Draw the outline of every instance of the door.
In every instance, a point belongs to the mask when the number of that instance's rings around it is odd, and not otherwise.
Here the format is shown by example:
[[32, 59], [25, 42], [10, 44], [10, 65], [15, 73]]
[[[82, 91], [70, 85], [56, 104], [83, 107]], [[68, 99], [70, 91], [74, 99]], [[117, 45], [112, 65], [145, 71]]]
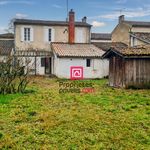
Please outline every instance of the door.
[[51, 74], [51, 58], [45, 58], [45, 74]]

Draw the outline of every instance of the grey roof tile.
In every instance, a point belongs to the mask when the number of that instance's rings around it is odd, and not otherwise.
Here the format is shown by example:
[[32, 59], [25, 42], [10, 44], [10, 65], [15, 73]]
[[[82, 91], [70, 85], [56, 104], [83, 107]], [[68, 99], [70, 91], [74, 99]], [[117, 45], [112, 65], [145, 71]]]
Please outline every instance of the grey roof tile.
[[[53, 21], [43, 20], [39, 20], [25, 19], [16, 19], [14, 22], [14, 24], [18, 24], [31, 25], [29, 24], [34, 25], [46, 25], [61, 26], [68, 26], [68, 22], [66, 21]], [[80, 26], [91, 27], [91, 25], [87, 23], [83, 22], [75, 22], [75, 26]]]
[[91, 40], [111, 40], [111, 34], [107, 33], [91, 33]]

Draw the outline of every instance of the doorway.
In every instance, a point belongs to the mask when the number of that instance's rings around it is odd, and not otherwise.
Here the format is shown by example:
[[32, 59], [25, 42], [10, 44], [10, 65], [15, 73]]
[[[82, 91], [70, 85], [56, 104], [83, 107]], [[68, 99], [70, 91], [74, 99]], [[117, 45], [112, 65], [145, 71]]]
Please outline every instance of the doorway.
[[45, 74], [51, 74], [51, 58], [45, 58]]

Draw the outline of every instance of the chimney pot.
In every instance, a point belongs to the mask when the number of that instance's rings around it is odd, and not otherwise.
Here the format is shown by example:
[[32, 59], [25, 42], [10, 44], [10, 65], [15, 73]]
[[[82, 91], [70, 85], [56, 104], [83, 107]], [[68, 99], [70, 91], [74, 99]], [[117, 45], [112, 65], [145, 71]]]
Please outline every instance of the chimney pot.
[[86, 16], [82, 18], [82, 22], [86, 23], [87, 21], [87, 17]]
[[119, 16], [119, 23], [120, 23], [125, 20], [124, 18], [126, 17], [124, 15], [120, 15], [122, 16]]

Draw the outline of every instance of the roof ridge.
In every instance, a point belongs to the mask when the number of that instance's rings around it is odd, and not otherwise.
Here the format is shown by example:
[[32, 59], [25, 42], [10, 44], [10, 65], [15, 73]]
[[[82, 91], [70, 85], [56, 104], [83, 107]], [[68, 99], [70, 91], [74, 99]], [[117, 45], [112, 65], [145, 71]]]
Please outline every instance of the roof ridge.
[[[16, 23], [21, 24], [42, 24], [45, 25], [43, 24], [49, 25], [47, 24], [58, 25], [67, 25], [70, 23], [67, 21], [59, 20], [61, 21], [57, 20], [49, 20], [35, 19], [15, 19], [14, 22], [14, 24], [18, 24]], [[86, 22], [87, 23], [80, 21], [75, 21], [75, 25], [78, 26], [85, 26], [90, 27], [93, 25], [90, 25], [90, 24]]]

